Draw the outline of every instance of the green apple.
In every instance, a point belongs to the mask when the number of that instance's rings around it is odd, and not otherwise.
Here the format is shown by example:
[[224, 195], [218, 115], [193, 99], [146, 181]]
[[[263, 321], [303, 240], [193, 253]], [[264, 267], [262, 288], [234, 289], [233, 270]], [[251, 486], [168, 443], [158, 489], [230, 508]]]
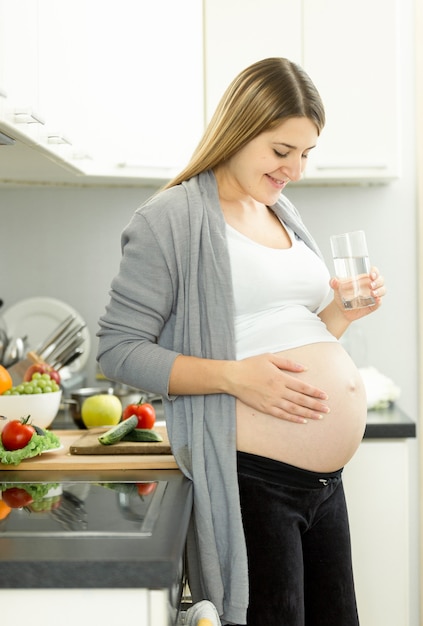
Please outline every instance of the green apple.
[[116, 425], [120, 422], [122, 414], [122, 404], [120, 400], [117, 396], [108, 394], [99, 394], [86, 398], [84, 401], [81, 408], [81, 418], [87, 429], [103, 426], [112, 426]]

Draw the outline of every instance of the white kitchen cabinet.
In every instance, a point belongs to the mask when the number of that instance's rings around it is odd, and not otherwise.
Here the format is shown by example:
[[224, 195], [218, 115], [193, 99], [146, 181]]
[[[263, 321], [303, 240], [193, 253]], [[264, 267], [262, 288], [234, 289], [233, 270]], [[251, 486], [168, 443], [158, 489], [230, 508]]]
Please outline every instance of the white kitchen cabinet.
[[411, 554], [410, 537], [409, 444], [407, 439], [388, 439], [384, 440], [364, 440], [356, 454], [344, 470], [344, 485], [349, 511], [356, 590], [361, 626], [410, 626], [410, 558]]
[[[14, 123], [19, 150], [0, 150], [0, 182], [64, 182], [68, 184], [134, 184], [166, 180], [185, 165], [216, 105], [231, 79], [248, 64], [268, 56], [286, 56], [303, 65], [321, 91], [327, 111], [327, 127], [310, 157], [303, 183], [371, 183], [388, 181], [399, 175], [399, 0], [358, 0], [354, 3], [343, 0], [207, 0], [160, 0], [154, 3], [127, 0], [0, 0], [0, 93], [7, 92], [7, 98], [0, 97], [0, 133], [11, 130], [7, 125]], [[28, 107], [46, 122], [16, 125], [13, 112], [18, 107]]]
[[204, 29], [206, 116], [208, 122], [225, 90], [234, 77], [247, 66], [263, 58], [284, 56], [301, 64], [302, 58], [302, 11], [301, 2], [297, 0], [235, 0], [204, 0]]
[[[74, 184], [115, 178], [125, 180], [168, 179], [185, 164], [200, 138], [204, 127], [203, 72], [202, 3], [197, 0], [162, 0], [152, 3], [129, 0], [61, 0], [0, 0], [0, 20], [9, 37], [0, 44], [1, 65], [8, 110], [25, 104], [41, 112], [45, 125], [40, 126], [34, 135], [35, 124], [17, 127], [18, 132], [39, 142], [40, 146], [50, 152], [52, 159], [82, 170], [84, 178], [74, 176]], [[0, 157], [1, 179], [32, 181], [30, 167], [14, 174], [9, 166], [11, 151], [2, 150]], [[16, 121], [8, 116], [0, 121], [0, 131], [10, 131], [7, 125]], [[64, 171], [63, 181], [68, 183], [72, 177]]]
[[202, 7], [198, 0], [162, 0], [152, 3], [129, 0], [66, 0], [58, 4], [56, 0], [39, 0], [40, 31], [39, 74], [40, 98], [47, 119], [60, 129], [64, 129], [75, 147], [91, 156], [83, 166], [89, 174], [116, 173], [152, 167], [178, 170], [189, 157], [199, 140], [203, 129], [202, 50]]
[[23, 135], [31, 141], [38, 141], [41, 135], [43, 126], [43, 116], [39, 106], [39, 87], [38, 83], [39, 67], [39, 55], [38, 0], [18, 0], [14, 3], [10, 0], [0, 0], [0, 89], [6, 97], [1, 98], [0, 113], [4, 121], [15, 126], [18, 133]]
[[43, 607], [43, 609], [34, 609], [31, 613], [31, 626], [75, 626], [90, 626], [95, 622], [104, 626], [113, 626], [125, 623], [135, 623], [141, 626], [170, 626], [167, 592], [162, 590], [136, 589], [31, 589], [1, 589], [0, 594], [0, 599], [2, 607], [2, 623], [16, 623], [16, 606], [35, 607]]
[[303, 64], [317, 86], [325, 104], [327, 116], [327, 123], [317, 149], [310, 162], [306, 177], [314, 180], [343, 178], [365, 182], [389, 180], [398, 176], [400, 171], [399, 156], [399, 97], [400, 93], [399, 74], [399, 0], [358, 0], [354, 2], [339, 0], [304, 0], [303, 45], [304, 49]]
[[207, 114], [209, 118], [220, 95], [235, 75], [250, 63], [269, 56], [284, 56], [302, 64], [321, 93], [327, 113], [327, 124], [319, 141], [317, 149], [311, 153], [304, 182], [385, 182], [399, 175], [399, 53], [398, 0], [359, 0], [355, 2], [341, 0], [267, 0], [259, 3], [252, 0], [205, 0], [205, 74]]
[[30, 105], [37, 109], [38, 103], [38, 0], [0, 0], [0, 32], [1, 36], [0, 45], [0, 83], [5, 89], [9, 98], [19, 107], [24, 107]]

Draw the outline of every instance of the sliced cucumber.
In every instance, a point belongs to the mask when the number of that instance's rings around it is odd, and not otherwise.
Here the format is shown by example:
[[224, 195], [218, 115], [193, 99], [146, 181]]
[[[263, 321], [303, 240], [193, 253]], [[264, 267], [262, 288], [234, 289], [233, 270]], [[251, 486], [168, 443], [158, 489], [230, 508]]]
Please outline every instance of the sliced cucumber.
[[158, 442], [162, 442], [163, 438], [160, 434], [150, 429], [141, 429], [135, 428], [123, 437], [122, 441], [141, 442], [152, 442], [150, 443]]
[[124, 436], [134, 429], [138, 423], [138, 419], [136, 416], [132, 416], [126, 420], [121, 421], [121, 422], [98, 437], [99, 442], [104, 445], [111, 445], [123, 439]]

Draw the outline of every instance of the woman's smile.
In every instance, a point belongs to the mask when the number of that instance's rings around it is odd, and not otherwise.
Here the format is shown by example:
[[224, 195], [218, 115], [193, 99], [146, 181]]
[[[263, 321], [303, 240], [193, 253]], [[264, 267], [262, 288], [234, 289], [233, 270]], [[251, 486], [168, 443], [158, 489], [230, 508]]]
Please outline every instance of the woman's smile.
[[281, 191], [288, 183], [290, 181], [286, 180], [281, 180], [276, 178], [270, 174], [266, 174], [266, 175], [274, 187]]

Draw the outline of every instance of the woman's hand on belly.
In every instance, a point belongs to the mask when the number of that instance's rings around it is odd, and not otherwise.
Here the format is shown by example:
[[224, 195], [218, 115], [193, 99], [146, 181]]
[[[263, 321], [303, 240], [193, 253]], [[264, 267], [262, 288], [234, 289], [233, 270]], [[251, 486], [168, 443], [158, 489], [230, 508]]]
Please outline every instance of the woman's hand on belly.
[[306, 367], [292, 360], [271, 353], [251, 357], [231, 363], [230, 383], [228, 392], [252, 408], [277, 418], [299, 423], [306, 423], [308, 419], [318, 420], [329, 411], [326, 392], [306, 382], [298, 377], [299, 373], [306, 371]]
[[336, 342], [323, 342], [303, 346], [285, 351], [277, 356], [284, 359], [307, 364], [307, 369], [296, 374], [292, 371], [291, 376], [325, 389], [328, 393], [331, 412], [320, 421], [309, 420], [307, 426], [300, 426], [291, 420], [283, 419], [275, 419], [267, 412], [260, 412], [240, 400], [236, 402], [237, 422], [237, 446], [239, 450], [279, 460], [296, 466], [315, 471], [329, 471], [340, 469], [351, 459], [362, 439], [365, 427], [367, 412], [367, 404], [364, 384], [353, 361], [340, 344]]

